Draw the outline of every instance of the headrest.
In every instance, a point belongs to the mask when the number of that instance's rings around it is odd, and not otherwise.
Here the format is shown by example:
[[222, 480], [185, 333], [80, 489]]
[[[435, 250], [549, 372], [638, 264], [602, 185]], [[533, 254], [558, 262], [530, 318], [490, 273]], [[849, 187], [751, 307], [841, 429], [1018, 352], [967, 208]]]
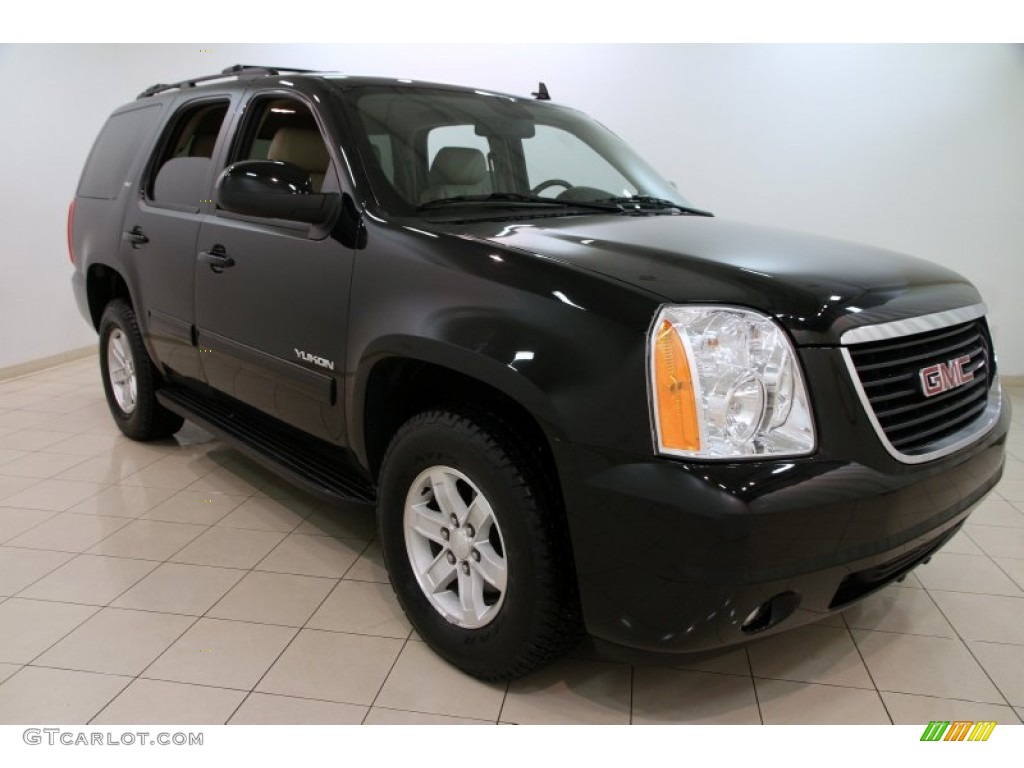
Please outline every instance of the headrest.
[[430, 185], [475, 185], [481, 183], [485, 179], [487, 172], [486, 160], [484, 154], [478, 149], [459, 147], [444, 147], [437, 153], [430, 168], [429, 181]]
[[325, 172], [329, 163], [329, 154], [318, 130], [286, 127], [277, 130], [268, 150], [267, 159], [291, 163], [312, 174], [321, 174]]

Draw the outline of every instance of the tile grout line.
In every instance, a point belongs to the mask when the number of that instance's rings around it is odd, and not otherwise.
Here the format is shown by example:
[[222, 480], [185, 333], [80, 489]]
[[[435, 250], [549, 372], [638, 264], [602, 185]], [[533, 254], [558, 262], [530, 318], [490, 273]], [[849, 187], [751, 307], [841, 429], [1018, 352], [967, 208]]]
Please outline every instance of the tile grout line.
[[[977, 594], [998, 597], [1011, 597], [1024, 598], [1024, 587], [1017, 583], [1016, 579], [1004, 570], [994, 557], [983, 547], [974, 540], [967, 528], [965, 523], [963, 532], [979, 550], [985, 558], [1010, 580], [1010, 582], [1018, 586], [1021, 591], [1021, 595], [998, 595], [988, 592], [965, 593], [954, 590], [935, 590], [938, 591], [955, 592], [959, 594]], [[998, 528], [1010, 530], [1018, 530], [1018, 527], [1010, 526], [986, 526], [990, 528]], [[939, 606], [929, 591], [929, 596], [936, 605], [937, 608]], [[952, 627], [952, 623], [939, 608], [940, 611]], [[1014, 503], [1006, 500], [1007, 503], [1016, 508]], [[959, 633], [954, 626], [954, 631], [959, 635]], [[967, 519], [969, 522], [970, 516]]]
[[853, 634], [853, 630], [848, 622], [845, 613], [840, 615], [846, 628], [848, 636], [851, 642], [856, 650], [876, 694], [890, 722], [890, 725], [894, 725], [895, 721], [872, 673], [857, 642]]
[[395, 657], [369, 705], [360, 725], [366, 725], [366, 719], [374, 707], [382, 692], [402, 655], [410, 642], [411, 632], [409, 637], [404, 640], [401, 647]]
[[286, 644], [282, 648], [248, 691], [236, 707], [224, 721], [223, 725], [227, 725], [253, 693], [266, 676], [274, 667], [285, 653], [291, 646], [302, 631], [301, 629], [295, 629], [295, 632]]
[[[296, 631], [255, 682], [232, 712], [225, 719], [223, 724], [227, 725], [251, 696], [262, 681], [300, 634], [302, 630], [301, 628], [292, 628]], [[277, 543], [251, 566], [245, 570], [245, 574], [218, 599], [213, 602], [196, 621], [196, 623], [203, 619], [215, 619], [208, 614], [215, 607], [243, 581], [254, 572], [255, 567], [264, 560], [284, 542], [290, 534], [286, 533]], [[215, 526], [211, 525], [200, 536], [204, 535]], [[253, 497], [255, 493], [246, 496], [246, 500]], [[246, 502], [242, 501], [238, 506]]]
[[[78, 481], [58, 480], [58, 482], [85, 482], [91, 485], [104, 486], [100, 489], [60, 510], [46, 509], [36, 509], [33, 511], [48, 511], [57, 514], [64, 514], [73, 506], [93, 498], [98, 495], [116, 486], [118, 484], [102, 483], [92, 483], [88, 481]], [[4, 502], [15, 496], [32, 490], [43, 483], [56, 478], [43, 478], [29, 487], [7, 497], [0, 501], [0, 507], [5, 507], [13, 509], [33, 509], [22, 507], [12, 507]], [[32, 478], [22, 478], [25, 479], [34, 479]]]
[[[103, 604], [74, 602], [69, 600], [58, 600], [42, 598], [20, 597], [18, 599], [31, 600], [37, 602], [55, 603], [98, 607], [99, 611], [112, 607], [111, 604], [118, 599], [157, 569], [160, 565], [157, 565], [120, 592], [115, 597]], [[78, 554], [24, 588], [19, 593], [12, 597], [17, 597], [40, 581], [54, 574], [83, 556], [94, 557], [110, 557], [103, 555], [89, 555], [83, 552]], [[155, 562], [146, 560], [139, 560], [127, 558], [114, 558], [130, 560], [134, 562]]]
[[[99, 612], [102, 608], [98, 608], [75, 624], [63, 635], [34, 656], [27, 662], [23, 662], [20, 669], [13, 675], [4, 682], [8, 682], [25, 669], [30, 666], [36, 666], [31, 663], [47, 652], [56, 645], [65, 639], [76, 630]], [[80, 606], [85, 607], [95, 608], [95, 606]]]
[[[16, 491], [6, 496], [0, 498], [0, 508], [15, 509], [28, 509], [31, 511], [44, 511], [53, 512], [58, 515], [60, 512], [55, 510], [43, 509], [42, 510], [23, 507], [18, 507], [6, 504], [6, 501], [11, 498], [20, 494], [31, 490], [43, 482], [43, 480], [38, 480], [32, 483], [27, 487], [19, 491]], [[36, 480], [35, 478], [13, 478], [11, 479], [32, 480]]]
[[747, 666], [747, 675], [750, 681], [754, 694], [755, 701], [761, 725], [765, 725], [764, 713], [763, 713], [755, 679], [753, 673], [752, 663], [748, 647], [743, 647], [744, 654]]
[[[282, 649], [264, 671], [249, 691], [238, 705], [226, 719], [224, 724], [228, 724], [255, 691], [266, 676], [270, 672], [307, 626], [309, 621], [333, 592], [337, 585], [358, 561], [370, 543], [368, 541], [349, 567], [343, 572], [342, 577], [338, 578], [336, 583], [327, 593], [301, 627], [295, 629], [295, 632]], [[247, 571], [246, 575], [244, 576], [218, 600], [206, 610], [201, 618], [215, 618], [208, 615], [210, 611], [249, 575], [256, 572], [256, 567], [274, 552], [291, 534], [290, 532], [285, 534], [279, 542], [253, 565]], [[300, 522], [294, 527], [296, 528], [302, 523]]]
[[[40, 479], [47, 480], [58, 480], [76, 482], [94, 482], [92, 481], [71, 480], [67, 478], [62, 478], [58, 476], [83, 464], [87, 461], [93, 460], [97, 456], [92, 456], [82, 457], [78, 454], [74, 454], [58, 453], [46, 451], [46, 447], [37, 449], [27, 452], [26, 456], [32, 456], [40, 453], [57, 456], [74, 456], [80, 459], [78, 462], [59, 471], [51, 475], [46, 476]], [[3, 475], [9, 477], [26, 477], [26, 479], [34, 479], [27, 476], [11, 475]], [[5, 464], [0, 466], [0, 470], [7, 464], [13, 462], [5, 462]], [[17, 458], [15, 461], [21, 460]], [[4, 474], [1, 470], [0, 474]]]
[[132, 680], [104, 705], [88, 720], [86, 724], [90, 724], [118, 699], [123, 695], [125, 691], [139, 680], [142, 679], [142, 675], [192, 628], [199, 619], [195, 619], [184, 628], [181, 633], [170, 642], [165, 649], [161, 652], [151, 661], [147, 664], [136, 674], [132, 676]]
[[[311, 613], [278, 655], [268, 667], [249, 691], [225, 720], [225, 724], [229, 723], [250, 698], [265, 677], [277, 663], [281, 657], [301, 633], [308, 628], [308, 623], [318, 611], [337, 587], [341, 580], [339, 577]], [[254, 566], [230, 589], [208, 609], [204, 617], [222, 601], [250, 575], [257, 572]], [[291, 533], [289, 532], [281, 541], [256, 563], [257, 564], [267, 557], [281, 545]], [[301, 522], [294, 527], [299, 527]]]
[[783, 677], [773, 677], [765, 675], [754, 675], [752, 679], [768, 682], [774, 681], [798, 684], [806, 686], [816, 686], [856, 691], [871, 691], [880, 692], [880, 689], [872, 686], [867, 687], [824, 682], [815, 682], [799, 679]]
[[[198, 621], [199, 623], [199, 617], [196, 617], [188, 626], [184, 628], [178, 636], [173, 640], [149, 663], [142, 668], [136, 675], [132, 676], [132, 680], [125, 685], [117, 694], [105, 703], [86, 723], [89, 724], [98, 717], [105, 710], [111, 706], [113, 702], [117, 700], [128, 688], [130, 686], [140, 679], [145, 672], [156, 664], [159, 659], [176, 643], [183, 637], [186, 632], [195, 626]], [[143, 577], [132, 584], [131, 586], [124, 590], [116, 597], [103, 607], [109, 607], [111, 602], [112, 603], [119, 599], [126, 593], [132, 589], [141, 582], [145, 579], [156, 570], [163, 564], [167, 562], [167, 559], [165, 559], [161, 562], [155, 567], [146, 573]], [[127, 523], [114, 531], [112, 531], [110, 536], [114, 536], [114, 534], [130, 525], [132, 523]], [[100, 608], [88, 617], [86, 621], [89, 621], [94, 616], [100, 612], [104, 608]], [[111, 537], [105, 537], [105, 538], [96, 543], [93, 547], [97, 546], [97, 545], [103, 541]], [[61, 641], [69, 636], [66, 634], [65, 638], [61, 638]], [[38, 654], [35, 658], [39, 658]], [[85, 622], [81, 623], [85, 625]], [[78, 627], [74, 628], [78, 630]], [[160, 612], [158, 611], [152, 611], [155, 612]]]
[[963, 637], [954, 623], [945, 612], [931, 593], [927, 588], [925, 590], [930, 600], [943, 617], [950, 625], [955, 633], [957, 638], [970, 655], [972, 659], [978, 666], [997, 692], [1002, 698], [1005, 705], [1013, 709], [1013, 705], [1009, 701], [1002, 689], [995, 681], [987, 669], [977, 657], [967, 641]]
[[512, 681], [505, 681], [505, 688], [495, 721], [495, 725], [502, 723], [502, 716], [507, 703], [511, 688]]
[[[403, 642], [401, 647], [395, 657], [372, 700], [360, 725], [365, 725], [370, 713], [373, 709], [397, 664], [409, 643], [414, 630], [411, 626], [409, 633]], [[346, 576], [370, 547], [376, 539], [376, 536], [366, 544], [359, 556], [345, 572], [340, 580], [344, 580]]]
[[[211, 610], [229, 593], [248, 575], [254, 572], [254, 567], [247, 569], [229, 568], [225, 566], [196, 566], [199, 567], [219, 567], [225, 570], [241, 570], [246, 571], [246, 574], [241, 577], [238, 582], [234, 585], [209, 607], [202, 615], [184, 614], [169, 614], [168, 612], [148, 611], [149, 612], [167, 615], [182, 615], [194, 619], [169, 645], [148, 664], [134, 677], [132, 682], [141, 679], [159, 679], [157, 678], [143, 678], [142, 676], [168, 652], [176, 643], [202, 619], [206, 618], [211, 620], [235, 622], [246, 624], [258, 624], [262, 626], [276, 626], [295, 630], [295, 632], [287, 644], [283, 647], [281, 651], [274, 659], [253, 686], [245, 695], [242, 700], [225, 721], [225, 724], [233, 717], [241, 707], [249, 698], [261, 681], [277, 662], [283, 654], [291, 645], [298, 636], [302, 628], [297, 628], [292, 626], [267, 624], [259, 622], [249, 622], [231, 619], [221, 619], [214, 617], [208, 615], [210, 610]], [[119, 697], [128, 686], [125, 686], [125, 688], [106, 704], [92, 719], [97, 717]], [[181, 681], [174, 681], [168, 680], [164, 682], [169, 682], [187, 685], [200, 685], [202, 684], [190, 683], [185, 683]], [[165, 560], [162, 564], [172, 564], [170, 560]], [[269, 552], [256, 563], [263, 561], [262, 560], [271, 553]], [[227, 690], [245, 690], [243, 689], [234, 689], [230, 688]], [[135, 609], [121, 609], [124, 610], [137, 610]], [[280, 543], [274, 546], [274, 550]], [[207, 527], [209, 528], [213, 527], [212, 525]], [[286, 539], [288, 534], [284, 535]], [[191, 565], [189, 564], [180, 564], [183, 565]], [[172, 563], [176, 565], [180, 563]], [[342, 579], [338, 579], [339, 583]], [[215, 688], [219, 686], [211, 686]], [[355, 560], [352, 565], [354, 566]], [[188, 544], [184, 545], [188, 547]], [[138, 580], [142, 582], [142, 579]], [[326, 595], [324, 599], [326, 601]], [[299, 696], [294, 698], [300, 698]], [[131, 685], [132, 683], [127, 684]]]
[[[983, 550], [982, 550], [986, 556], [1004, 576], [1008, 578], [1010, 582], [1016, 585], [1021, 594], [1017, 595], [992, 595], [992, 593], [978, 593], [981, 594], [987, 594], [991, 596], [1024, 597], [1024, 586], [1021, 585], [1013, 575], [1006, 571], [1006, 569], [992, 556]], [[1020, 559], [1007, 557], [1001, 559]], [[941, 591], [954, 591], [952, 590], [938, 590]]]
[[[76, 624], [58, 639], [34, 656], [27, 662], [23, 662], [23, 668], [29, 665], [56, 645], [62, 641], [99, 612], [102, 608], [93, 604], [73, 603], [62, 601], [43, 601], [12, 595], [8, 599], [15, 598], [32, 602], [41, 602], [74, 605], [82, 607], [96, 608], [91, 614]], [[50, 575], [77, 559], [83, 553], [78, 553], [70, 559], [40, 577], [19, 591], [19, 594]], [[36, 550], [40, 552], [49, 550]]]
[[[0, 547], [8, 547], [8, 542], [18, 538], [21, 536], [30, 532], [36, 528], [51, 520], [58, 515], [64, 513], [54, 512], [48, 517], [27, 529], [13, 536], [9, 539], [0, 543]], [[32, 548], [16, 547], [12, 547], [11, 548], [26, 549], [30, 549]], [[21, 508], [9, 507], [5, 509], [19, 509]], [[24, 510], [27, 511], [46, 511], [44, 510]], [[43, 550], [46, 551], [57, 551], [55, 550]], [[40, 550], [32, 550], [36, 552]]]
[[[419, 714], [434, 717], [438, 717], [456, 719], [470, 720], [480, 724], [492, 725], [496, 725], [498, 721], [491, 721], [485, 719], [461, 716], [449, 715], [413, 709], [402, 709], [397, 707], [383, 706], [374, 706], [375, 709], [392, 712], [401, 712]], [[369, 714], [369, 710], [364, 719], [363, 725], [369, 725], [364, 721]], [[365, 705], [356, 705], [360, 707]]]
[[630, 680], [629, 714], [628, 725], [632, 726], [634, 719], [635, 680], [636, 675], [635, 672], [635, 664], [629, 664]]
[[[183, 629], [181, 633], [168, 644], [161, 653], [160, 653], [151, 661], [142, 668], [136, 675], [132, 676], [132, 680], [127, 684], [113, 697], [90, 718], [87, 722], [87, 724], [93, 721], [115, 701], [123, 694], [125, 690], [140, 679], [144, 679], [141, 677], [168, 652], [178, 641], [200, 621], [205, 615], [203, 616], [194, 617], [192, 621]], [[159, 564], [151, 570], [151, 571], [124, 590], [113, 600], [109, 601], [106, 607], [109, 607], [110, 603], [114, 602], [156, 570], [162, 565], [170, 562], [170, 558], [173, 557], [179, 553], [186, 547], [201, 536], [206, 534], [205, 533], [214, 526], [208, 524], [203, 531], [184, 544], [177, 550], [168, 557], [164, 558], [163, 561], [157, 561]], [[94, 547], [111, 536], [132, 524], [130, 522], [119, 528], [103, 539], [95, 544], [90, 549]], [[87, 621], [104, 609], [102, 607], [85, 620]], [[175, 495], [179, 492], [185, 489], [180, 489], [175, 491]], [[80, 624], [75, 627], [76, 630], [82, 624]], [[65, 639], [67, 636], [66, 634], [61, 640]], [[119, 483], [113, 485], [121, 485]], [[39, 654], [35, 658], [39, 658]], [[145, 488], [146, 486], [139, 486]], [[136, 518], [137, 521], [140, 518]], [[85, 554], [84, 552], [79, 554]], [[159, 613], [158, 611], [153, 613]], [[83, 625], [86, 622], [82, 622]], [[51, 649], [54, 646], [50, 646]], [[47, 651], [43, 651], [44, 654]], [[49, 648], [46, 649], [48, 652]]]

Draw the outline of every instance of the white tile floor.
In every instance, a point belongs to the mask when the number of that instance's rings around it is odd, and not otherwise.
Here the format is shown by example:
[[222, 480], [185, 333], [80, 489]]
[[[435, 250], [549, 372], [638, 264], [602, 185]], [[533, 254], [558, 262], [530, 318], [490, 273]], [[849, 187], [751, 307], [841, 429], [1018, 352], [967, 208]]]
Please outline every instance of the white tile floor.
[[839, 617], [699, 661], [681, 659], [673, 669], [598, 660], [586, 649], [512, 685], [486, 685], [452, 670], [415, 637], [391, 594], [374, 537], [373, 515], [361, 510], [332, 510], [263, 471], [202, 431], [188, 425], [174, 441], [144, 445], [120, 437], [106, 410], [94, 357], [0, 384], [0, 723], [132, 724], [295, 723], [886, 723], [915, 724], [938, 718], [1017, 722], [1024, 713], [1024, 389], [1011, 390], [1017, 408], [1004, 480], [949, 546], [900, 586], [890, 587]]

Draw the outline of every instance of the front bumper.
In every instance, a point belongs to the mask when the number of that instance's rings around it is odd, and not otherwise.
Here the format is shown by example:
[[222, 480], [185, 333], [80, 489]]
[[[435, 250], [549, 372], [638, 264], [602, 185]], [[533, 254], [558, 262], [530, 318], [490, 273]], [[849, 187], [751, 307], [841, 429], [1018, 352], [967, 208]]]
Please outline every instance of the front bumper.
[[[862, 415], [847, 408], [844, 438], [825, 442], [815, 457], [730, 463], [692, 463], [636, 456], [566, 444], [556, 450], [566, 503], [584, 619], [589, 633], [600, 641], [656, 653], [697, 652], [733, 645], [816, 620], [850, 605], [916, 566], [956, 532], [970, 511], [1000, 480], [1011, 410], [1005, 394], [1001, 414], [993, 428], [974, 444], [940, 460], [912, 466], [897, 463], [882, 450]], [[760, 607], [781, 595], [783, 619], [768, 626], [742, 625]]]

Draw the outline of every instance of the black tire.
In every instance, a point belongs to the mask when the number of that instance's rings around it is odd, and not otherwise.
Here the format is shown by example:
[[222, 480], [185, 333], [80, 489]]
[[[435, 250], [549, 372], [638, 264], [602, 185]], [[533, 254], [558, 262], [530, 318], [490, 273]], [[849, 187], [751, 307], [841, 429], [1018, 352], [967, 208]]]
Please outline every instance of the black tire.
[[[414, 629], [441, 657], [469, 674], [486, 681], [508, 680], [523, 676], [570, 649], [581, 636], [574, 569], [561, 504], [546, 472], [504, 422], [492, 414], [435, 410], [416, 415], [398, 430], [386, 453], [380, 474], [378, 516], [380, 539], [393, 588]], [[422, 498], [431, 515], [438, 507], [436, 491], [414, 490], [414, 484], [429, 469], [448, 468], [468, 482], [458, 481], [461, 501], [472, 509], [478, 492], [494, 515], [488, 541], [478, 541], [472, 552], [453, 566], [457, 569], [481, 566], [477, 547], [500, 551], [508, 580], [499, 597], [493, 589], [485, 614], [491, 617], [481, 626], [461, 626], [434, 604], [438, 597], [429, 597], [416, 578], [415, 557], [407, 539], [405, 520], [407, 498]], [[457, 551], [458, 526], [451, 529], [447, 550], [437, 543], [437, 557]], [[452, 601], [455, 586], [461, 602], [462, 583], [456, 572], [455, 583], [441, 596]], [[464, 524], [461, 535], [474, 536], [470, 526]], [[424, 540], [414, 532], [410, 539]], [[476, 504], [474, 516], [484, 505]]]
[[[155, 399], [160, 377], [146, 350], [134, 311], [126, 301], [116, 298], [106, 306], [99, 325], [99, 353], [102, 379], [107, 402], [115, 422], [124, 435], [138, 441], [149, 441], [168, 437], [178, 431], [184, 423], [183, 418], [165, 408]], [[125, 386], [112, 369], [126, 370], [127, 366], [133, 370], [135, 381], [133, 396], [124, 394]], [[118, 366], [117, 354], [122, 355], [129, 365]], [[111, 337], [118, 351], [112, 351]], [[114, 367], [109, 361], [112, 355], [115, 361]]]

